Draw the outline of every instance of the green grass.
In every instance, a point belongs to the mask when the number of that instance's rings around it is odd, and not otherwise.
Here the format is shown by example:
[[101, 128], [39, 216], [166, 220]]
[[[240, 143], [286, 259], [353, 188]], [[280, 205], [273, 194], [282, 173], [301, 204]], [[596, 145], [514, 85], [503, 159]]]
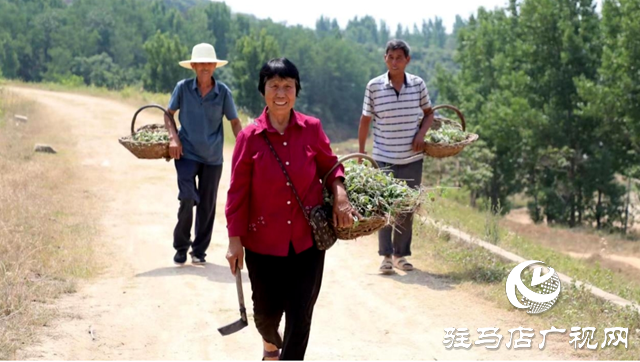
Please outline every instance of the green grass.
[[568, 276], [591, 284], [604, 290], [640, 304], [640, 285], [635, 281], [623, 275], [619, 275], [597, 263], [594, 265], [557, 252], [552, 249], [538, 245], [530, 240], [524, 238], [517, 235], [513, 235], [505, 239], [501, 245], [504, 249], [512, 251], [526, 259], [534, 260], [542, 260]]
[[[589, 283], [599, 288], [634, 302], [640, 303], [640, 283], [624, 275], [601, 266], [597, 263], [593, 264], [585, 260], [577, 259], [546, 246], [542, 246], [534, 240], [521, 236], [509, 231], [505, 228], [499, 226], [499, 219], [487, 212], [481, 212], [473, 208], [448, 199], [449, 196], [445, 195], [432, 204], [428, 212], [428, 216], [480, 238], [493, 243], [528, 260], [541, 260], [553, 267], [560, 272], [578, 280]], [[487, 227], [493, 231], [487, 236]], [[453, 199], [457, 198], [454, 194]]]

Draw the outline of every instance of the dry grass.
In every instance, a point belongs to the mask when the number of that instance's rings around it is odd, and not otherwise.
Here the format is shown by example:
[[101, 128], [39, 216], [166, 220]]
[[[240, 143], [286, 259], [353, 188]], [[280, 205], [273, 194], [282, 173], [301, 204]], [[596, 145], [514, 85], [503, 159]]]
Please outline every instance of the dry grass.
[[[77, 279], [91, 276], [95, 271], [91, 241], [95, 226], [91, 223], [94, 212], [89, 206], [91, 199], [76, 185], [81, 176], [72, 157], [63, 153], [54, 155], [33, 153], [33, 145], [43, 139], [52, 140], [69, 139], [60, 124], [48, 124], [46, 116], [38, 111], [34, 104], [23, 101], [0, 87], [0, 190], [0, 285], [0, 359], [15, 359], [15, 351], [34, 340], [36, 328], [47, 324], [55, 314], [55, 309], [49, 304], [51, 300], [65, 293], [75, 292]], [[28, 123], [17, 123], [12, 117], [16, 113], [28, 116]]]
[[[80, 173], [80, 167], [73, 155], [62, 150], [55, 155], [33, 153], [34, 143], [74, 144], [78, 141], [65, 131], [70, 125], [57, 123], [33, 104], [25, 101], [4, 89], [0, 81], [0, 283], [0, 360], [16, 359], [16, 350], [36, 340], [37, 328], [48, 324], [57, 315], [52, 300], [66, 293], [74, 293], [78, 281], [99, 273], [93, 242], [99, 210], [95, 208], [97, 197], [79, 183], [85, 176]], [[30, 84], [19, 82], [11, 82], [5, 84], [81, 94], [112, 99], [138, 107], [151, 103], [167, 105], [170, 94], [144, 93], [130, 87], [118, 92], [94, 87], [69, 87], [53, 84]], [[232, 147], [235, 142], [229, 122], [224, 122], [225, 144]], [[15, 122], [14, 114], [26, 115], [29, 119], [26, 124]], [[247, 120], [248, 116], [240, 113], [241, 120]]]

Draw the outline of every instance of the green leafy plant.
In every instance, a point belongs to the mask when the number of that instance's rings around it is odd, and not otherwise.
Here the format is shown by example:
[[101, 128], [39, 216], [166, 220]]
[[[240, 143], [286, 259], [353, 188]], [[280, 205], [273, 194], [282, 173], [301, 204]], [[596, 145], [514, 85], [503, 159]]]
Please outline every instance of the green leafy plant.
[[169, 142], [169, 136], [167, 131], [163, 131], [142, 130], [134, 134], [133, 138], [135, 141], [147, 143], [156, 143]]
[[[359, 165], [355, 160], [351, 160], [344, 163], [345, 169], [345, 185], [349, 199], [353, 207], [357, 209], [362, 216], [367, 218], [373, 216], [389, 216], [392, 218], [406, 212], [414, 211], [420, 204], [421, 191], [408, 186], [406, 181], [394, 178], [392, 174], [388, 174], [382, 170], [371, 167], [367, 160]], [[333, 197], [326, 195], [325, 202], [333, 203]]]
[[434, 130], [430, 129], [425, 136], [425, 141], [435, 143], [451, 144], [461, 142], [467, 138], [468, 134], [460, 129], [453, 126], [447, 124], [443, 124], [438, 130]]

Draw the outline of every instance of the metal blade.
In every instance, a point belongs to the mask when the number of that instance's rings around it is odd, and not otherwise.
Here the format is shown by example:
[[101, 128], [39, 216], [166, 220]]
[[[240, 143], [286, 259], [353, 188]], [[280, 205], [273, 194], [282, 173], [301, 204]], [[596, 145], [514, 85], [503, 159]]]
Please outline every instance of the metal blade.
[[[228, 325], [218, 328], [218, 330], [222, 336], [226, 336], [234, 333], [239, 331], [248, 325], [248, 321], [246, 311], [244, 304], [244, 297], [242, 288], [241, 271], [240, 269], [235, 269], [237, 270], [236, 275], [236, 283], [238, 298], [240, 309], [239, 308], [241, 318], [237, 321]], [[236, 268], [238, 265], [236, 261]]]
[[249, 325], [248, 324], [246, 320], [241, 319], [237, 321], [226, 326], [225, 326], [218, 328], [218, 330], [222, 336], [226, 336], [232, 334], [241, 330], [245, 327]]

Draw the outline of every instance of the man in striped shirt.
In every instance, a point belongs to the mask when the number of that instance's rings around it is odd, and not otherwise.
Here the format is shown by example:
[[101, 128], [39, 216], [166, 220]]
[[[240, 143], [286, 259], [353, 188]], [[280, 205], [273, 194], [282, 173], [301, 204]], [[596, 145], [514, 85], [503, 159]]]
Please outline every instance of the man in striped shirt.
[[[394, 177], [406, 180], [410, 187], [420, 187], [422, 175], [424, 137], [433, 121], [433, 113], [427, 89], [423, 78], [404, 72], [411, 59], [409, 45], [401, 40], [390, 40], [387, 45], [384, 57], [388, 72], [373, 79], [367, 84], [359, 129], [359, 151], [365, 154], [365, 146], [371, 121], [373, 120], [373, 151], [372, 156], [379, 164], [381, 168], [393, 173]], [[394, 267], [404, 271], [412, 270], [413, 266], [405, 258], [411, 255], [411, 247], [413, 213], [400, 216], [402, 222], [394, 229], [389, 226], [379, 231], [379, 255], [384, 257], [379, 270], [386, 275], [394, 272]]]

